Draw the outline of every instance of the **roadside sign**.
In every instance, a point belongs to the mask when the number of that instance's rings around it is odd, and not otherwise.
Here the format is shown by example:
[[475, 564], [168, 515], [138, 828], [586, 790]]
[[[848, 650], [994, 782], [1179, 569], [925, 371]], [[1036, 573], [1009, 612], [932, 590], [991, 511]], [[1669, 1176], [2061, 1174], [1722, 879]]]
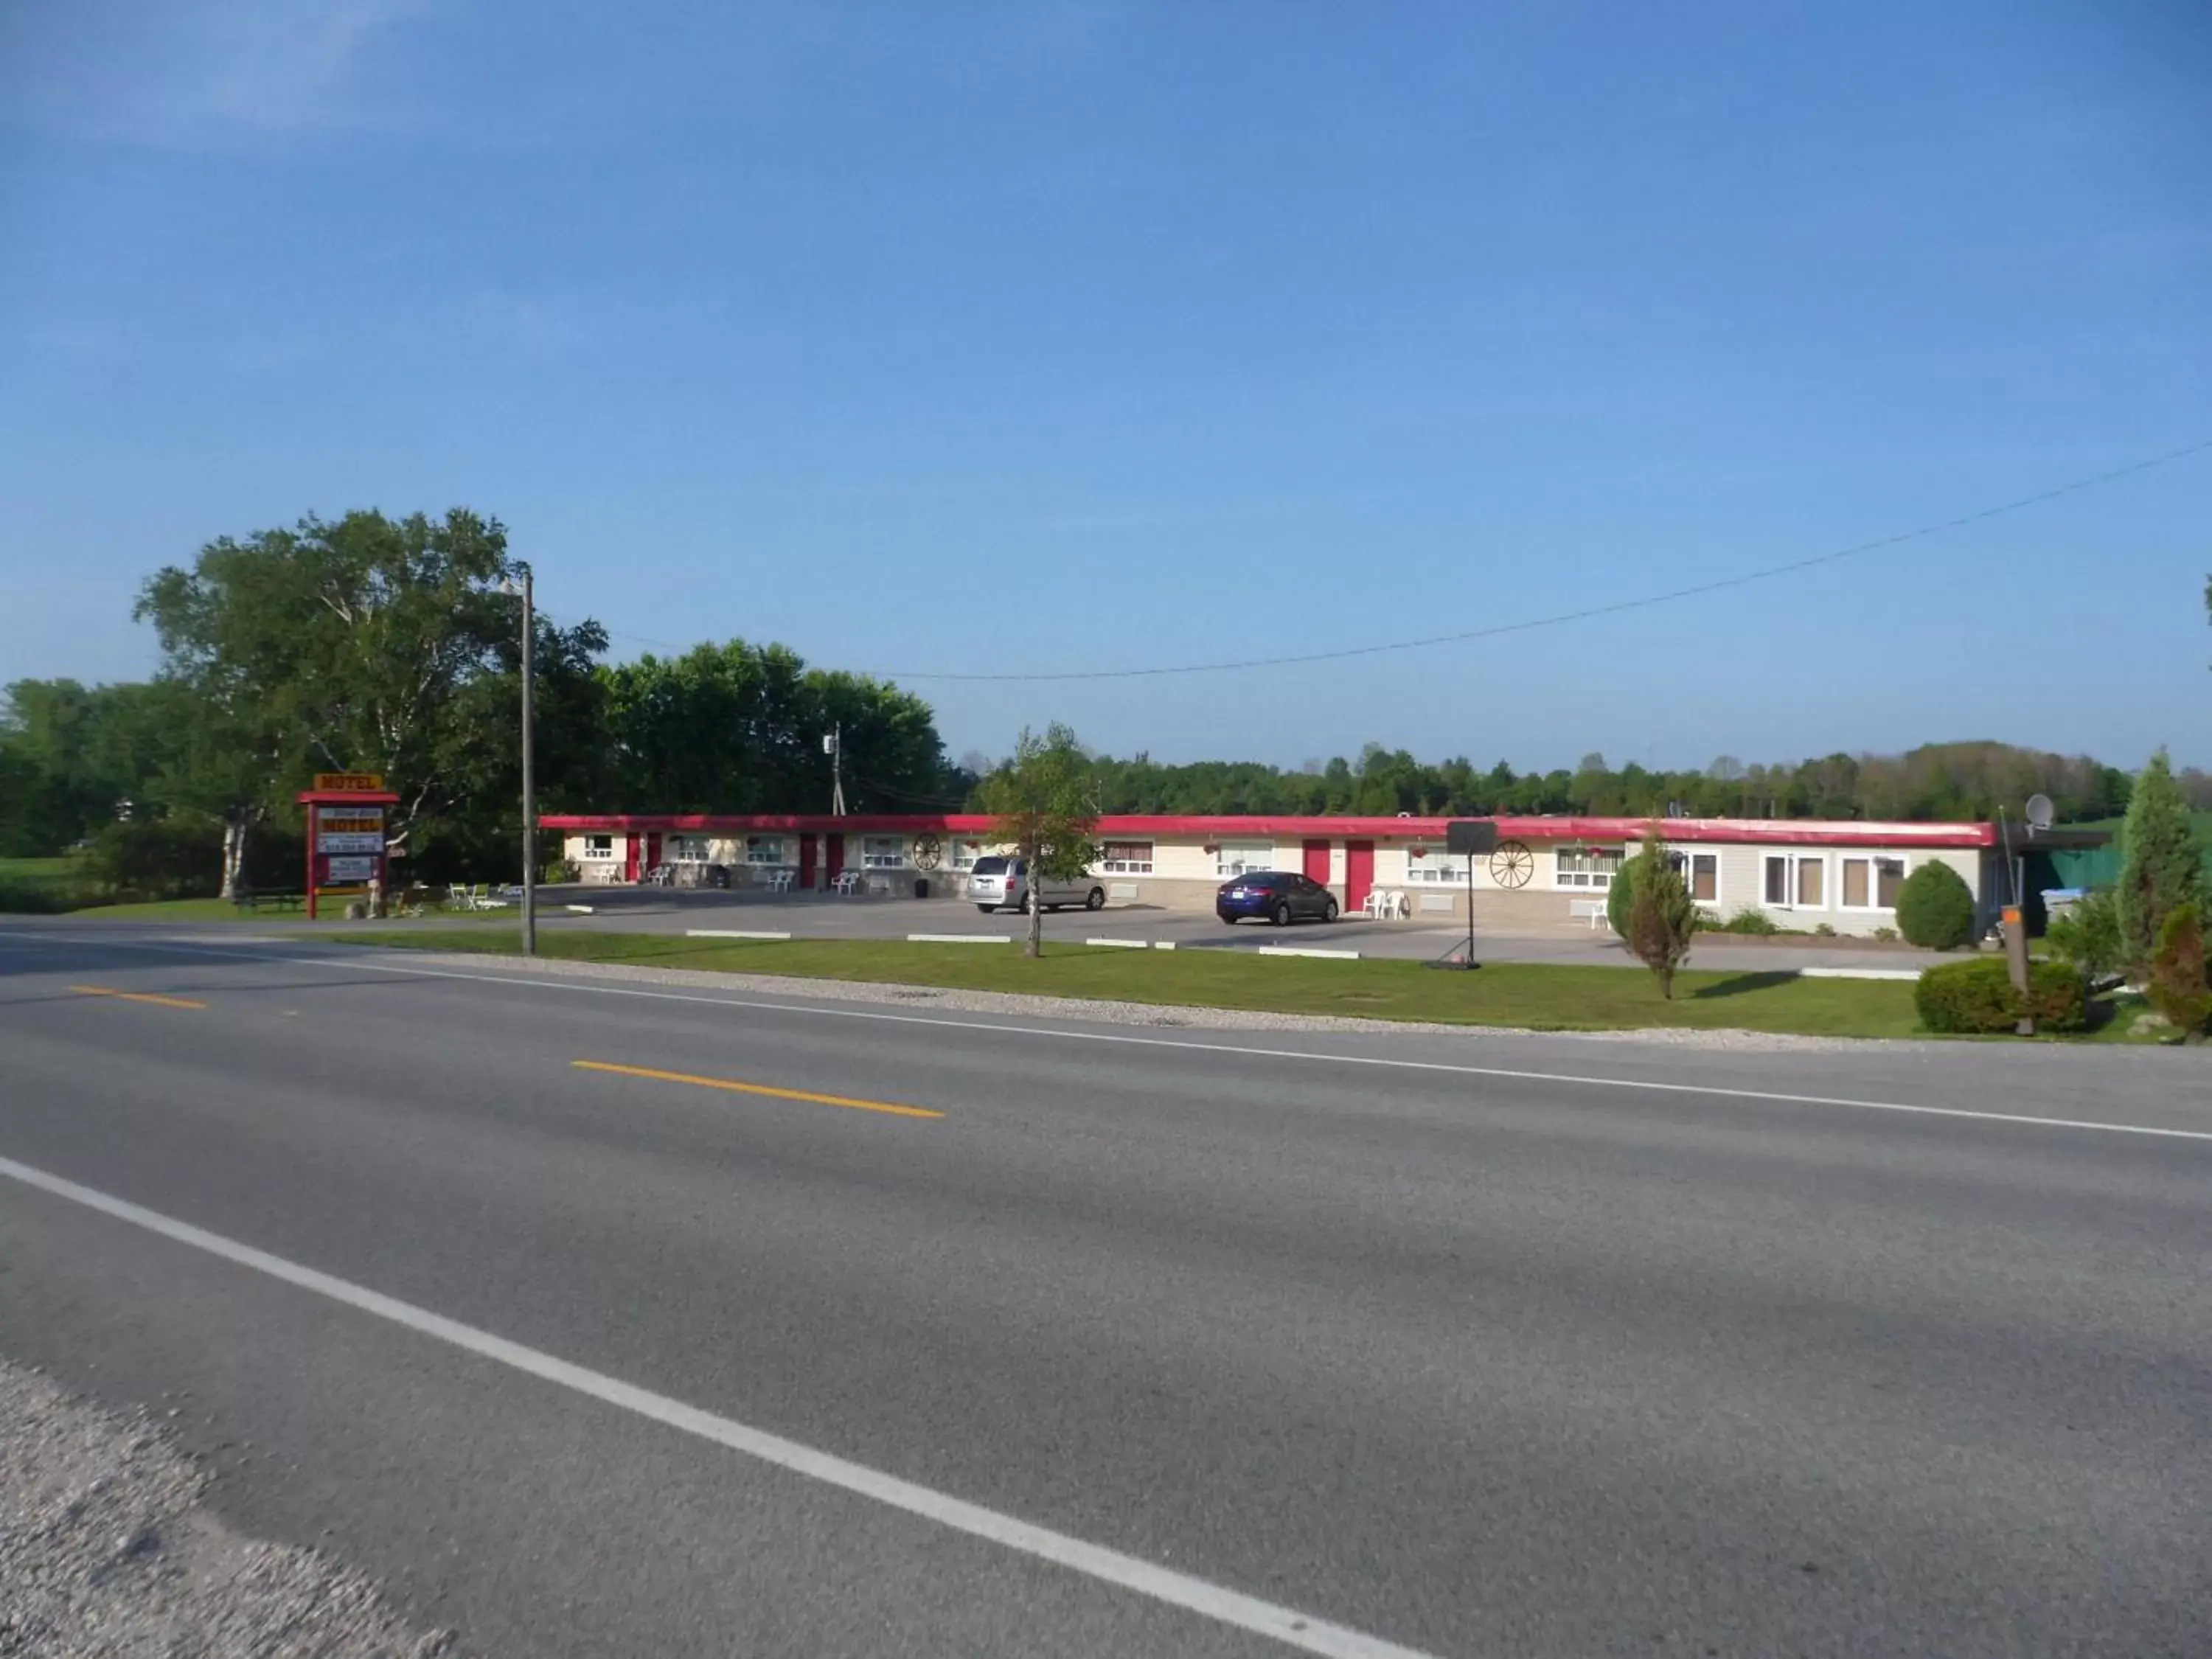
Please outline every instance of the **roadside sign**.
[[385, 850], [385, 841], [381, 830], [365, 833], [318, 833], [315, 850], [325, 854], [380, 854]]
[[336, 772], [315, 774], [313, 788], [316, 792], [372, 793], [383, 792], [385, 786], [384, 775], [356, 772]]
[[366, 884], [375, 876], [378, 860], [373, 856], [331, 857], [326, 860], [328, 882], [334, 884]]
[[384, 812], [380, 807], [358, 807], [348, 805], [334, 805], [321, 807], [318, 814], [319, 822], [324, 829], [334, 832], [380, 832], [385, 827]]

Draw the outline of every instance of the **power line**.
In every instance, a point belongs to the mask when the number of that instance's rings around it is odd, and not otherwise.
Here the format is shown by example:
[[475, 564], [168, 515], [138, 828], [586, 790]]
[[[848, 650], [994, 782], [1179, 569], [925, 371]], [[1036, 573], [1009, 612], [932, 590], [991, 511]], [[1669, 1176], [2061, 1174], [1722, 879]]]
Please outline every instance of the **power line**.
[[2140, 461], [1987, 508], [1842, 549], [1654, 594], [1528, 619], [1408, 640], [1268, 657], [1122, 669], [1032, 672], [978, 672], [902, 670], [876, 672], [874, 678], [896, 681], [988, 682], [992, 683], [1092, 681], [1232, 672], [1310, 664], [1409, 651], [1559, 626], [1678, 601], [1763, 581], [1880, 550], [1992, 519], [2169, 464], [2212, 448], [2210, 438]]
[[[1043, 683], [1105, 680], [1237, 672], [1311, 664], [1393, 653], [1546, 629], [1672, 603], [1772, 580], [1959, 529], [2095, 488], [2212, 450], [2212, 439], [2206, 439], [2133, 463], [1985, 508], [1840, 549], [1674, 589], [1547, 616], [1413, 639], [1267, 657], [1129, 668], [1028, 672], [990, 672], [908, 670], [864, 671], [868, 678], [892, 682]], [[678, 653], [691, 648], [607, 627], [610, 636]]]

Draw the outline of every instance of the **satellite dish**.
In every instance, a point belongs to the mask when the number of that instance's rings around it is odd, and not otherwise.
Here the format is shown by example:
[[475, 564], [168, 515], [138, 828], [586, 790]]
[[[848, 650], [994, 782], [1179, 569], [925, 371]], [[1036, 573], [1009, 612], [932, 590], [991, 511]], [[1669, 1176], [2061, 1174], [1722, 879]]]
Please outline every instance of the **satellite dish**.
[[2054, 806], [2049, 797], [2039, 793], [2031, 796], [2026, 805], [2025, 814], [2027, 823], [2033, 830], [2039, 831], [2050, 830], [2054, 821]]

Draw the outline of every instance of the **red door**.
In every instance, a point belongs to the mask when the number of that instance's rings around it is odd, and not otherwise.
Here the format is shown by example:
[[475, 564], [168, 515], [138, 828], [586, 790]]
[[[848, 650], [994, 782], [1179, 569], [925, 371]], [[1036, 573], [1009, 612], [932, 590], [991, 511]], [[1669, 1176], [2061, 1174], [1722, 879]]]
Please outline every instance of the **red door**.
[[811, 890], [816, 886], [817, 857], [817, 837], [810, 834], [800, 836], [799, 885], [803, 889]]
[[662, 860], [662, 835], [659, 832], [647, 832], [644, 856], [644, 866], [648, 871], [659, 866]]
[[843, 868], [844, 837], [842, 834], [830, 834], [823, 836], [825, 856], [825, 884], [834, 882]]
[[1364, 906], [1373, 884], [1374, 863], [1374, 843], [1370, 841], [1348, 841], [1346, 844], [1346, 884], [1345, 908], [1356, 911]]
[[1308, 878], [1322, 886], [1328, 886], [1330, 880], [1331, 842], [1325, 839], [1305, 841], [1303, 844], [1303, 872]]
[[625, 848], [624, 880], [634, 884], [639, 880], [641, 873], [641, 836], [635, 832], [626, 836]]

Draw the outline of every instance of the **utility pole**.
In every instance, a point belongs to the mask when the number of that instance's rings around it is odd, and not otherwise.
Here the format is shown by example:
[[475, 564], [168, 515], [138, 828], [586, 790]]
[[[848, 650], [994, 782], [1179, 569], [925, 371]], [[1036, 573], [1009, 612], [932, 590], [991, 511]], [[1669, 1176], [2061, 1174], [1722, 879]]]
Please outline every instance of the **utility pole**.
[[537, 955], [535, 817], [533, 732], [534, 623], [533, 574], [528, 563], [520, 563], [521, 608], [521, 796], [523, 826], [523, 865], [521, 882], [522, 953], [527, 957]]
[[842, 782], [842, 721], [833, 727], [833, 733], [824, 738], [824, 746], [831, 757], [833, 763], [833, 792], [831, 811], [834, 817], [842, 817], [847, 812]]

